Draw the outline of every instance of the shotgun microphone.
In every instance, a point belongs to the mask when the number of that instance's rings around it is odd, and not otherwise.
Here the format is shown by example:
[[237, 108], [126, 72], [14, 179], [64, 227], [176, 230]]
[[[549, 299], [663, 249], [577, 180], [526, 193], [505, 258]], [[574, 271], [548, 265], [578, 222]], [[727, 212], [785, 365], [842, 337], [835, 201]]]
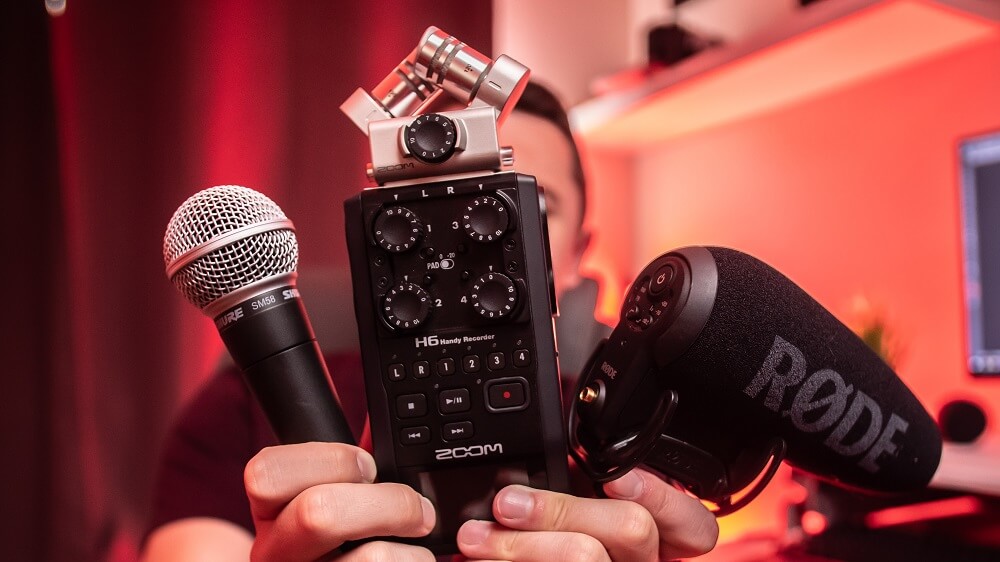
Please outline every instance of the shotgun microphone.
[[[935, 422], [894, 372], [854, 333], [784, 275], [752, 256], [724, 247], [688, 247], [657, 257], [641, 272], [627, 294], [618, 326], [591, 358], [570, 409], [571, 453], [596, 481], [611, 480], [641, 463], [680, 483], [694, 494], [717, 504], [721, 515], [742, 507], [767, 484], [783, 457], [789, 464], [848, 487], [877, 492], [902, 492], [925, 487], [935, 473], [941, 454], [941, 437]], [[756, 486], [736, 501], [735, 494], [756, 481]]]
[[264, 195], [245, 187], [226, 185], [206, 189], [190, 197], [176, 211], [170, 220], [164, 237], [163, 252], [167, 276], [189, 301], [213, 319], [224, 343], [266, 415], [281, 443], [316, 441], [355, 443], [344, 415], [296, 286], [298, 250], [293, 224], [276, 204]]

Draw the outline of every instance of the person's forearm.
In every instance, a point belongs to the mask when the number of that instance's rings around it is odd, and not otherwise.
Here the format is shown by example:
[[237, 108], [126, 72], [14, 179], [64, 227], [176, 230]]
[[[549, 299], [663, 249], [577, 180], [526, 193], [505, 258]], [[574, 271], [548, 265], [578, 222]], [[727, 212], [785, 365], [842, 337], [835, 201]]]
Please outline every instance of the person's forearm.
[[243, 528], [227, 520], [207, 518], [191, 518], [174, 521], [156, 529], [149, 537], [142, 552], [141, 562], [245, 562], [249, 560], [253, 537]]

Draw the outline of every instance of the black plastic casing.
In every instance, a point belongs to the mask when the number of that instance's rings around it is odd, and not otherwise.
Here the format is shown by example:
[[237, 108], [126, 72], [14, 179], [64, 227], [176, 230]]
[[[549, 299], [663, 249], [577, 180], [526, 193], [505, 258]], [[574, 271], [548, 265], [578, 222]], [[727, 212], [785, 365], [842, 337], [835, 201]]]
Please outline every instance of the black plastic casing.
[[279, 441], [284, 444], [317, 441], [355, 444], [351, 431], [344, 415], [300, 296], [294, 283], [274, 289], [263, 291], [226, 310], [215, 319], [221, 337], [234, 361], [241, 370], [245, 380], [261, 406]]
[[[552, 318], [555, 310], [543, 197], [533, 177], [511, 172], [407, 186], [368, 189], [345, 202], [345, 221], [373, 444], [379, 480], [407, 483], [434, 503], [439, 522], [429, 536], [410, 541], [440, 554], [456, 552], [455, 535], [459, 526], [468, 519], [491, 519], [492, 496], [504, 486], [513, 483], [560, 491], [568, 491], [567, 449]], [[382, 212], [400, 206], [418, 218], [419, 239], [409, 249], [389, 251], [377, 243], [373, 225]], [[429, 300], [428, 316], [413, 327], [400, 327], [387, 320], [385, 296], [405, 282], [419, 285]], [[492, 319], [473, 308], [474, 281], [487, 274], [507, 276], [517, 296], [512, 311]], [[509, 221], [502, 234], [489, 241], [479, 241], [467, 233], [463, 217], [476, 199], [487, 196], [503, 205]], [[489, 392], [507, 399], [507, 388], [514, 390], [513, 402], [496, 402]], [[454, 361], [453, 373], [438, 367], [445, 358]], [[524, 390], [524, 399], [518, 402], [517, 389]]]

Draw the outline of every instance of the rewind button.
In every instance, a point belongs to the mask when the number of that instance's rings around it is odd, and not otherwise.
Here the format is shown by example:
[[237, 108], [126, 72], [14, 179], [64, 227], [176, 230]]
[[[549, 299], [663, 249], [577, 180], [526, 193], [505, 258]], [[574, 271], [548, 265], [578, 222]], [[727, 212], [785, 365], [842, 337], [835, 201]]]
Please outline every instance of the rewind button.
[[400, 443], [403, 445], [415, 445], [428, 443], [430, 440], [430, 432], [428, 426], [419, 426], [404, 428], [400, 431]]

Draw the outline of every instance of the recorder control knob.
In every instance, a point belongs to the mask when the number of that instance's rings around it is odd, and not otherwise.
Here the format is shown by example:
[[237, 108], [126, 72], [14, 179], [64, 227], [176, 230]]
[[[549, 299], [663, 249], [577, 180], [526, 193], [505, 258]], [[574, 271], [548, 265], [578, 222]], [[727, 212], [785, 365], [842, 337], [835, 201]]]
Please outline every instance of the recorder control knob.
[[431, 299], [428, 293], [416, 283], [404, 282], [390, 289], [384, 298], [383, 315], [388, 324], [393, 328], [402, 329], [414, 328], [423, 324], [429, 315]]
[[518, 296], [516, 288], [512, 280], [505, 275], [498, 273], [488, 273], [475, 280], [472, 289], [471, 300], [473, 307], [479, 315], [488, 318], [502, 318], [509, 315], [516, 305]]
[[395, 206], [383, 210], [376, 219], [373, 226], [374, 237], [379, 246], [393, 253], [404, 252], [414, 246], [420, 238], [423, 231], [423, 226], [418, 216], [411, 211], [403, 207]]
[[432, 113], [419, 116], [404, 129], [403, 136], [404, 145], [416, 159], [430, 163], [438, 163], [447, 160], [454, 151], [456, 144], [456, 128], [454, 122], [449, 118], [439, 114]]
[[507, 229], [510, 221], [507, 207], [502, 201], [490, 196], [479, 196], [468, 205], [462, 217], [462, 223], [466, 233], [473, 239], [482, 242], [491, 242], [501, 237]]

